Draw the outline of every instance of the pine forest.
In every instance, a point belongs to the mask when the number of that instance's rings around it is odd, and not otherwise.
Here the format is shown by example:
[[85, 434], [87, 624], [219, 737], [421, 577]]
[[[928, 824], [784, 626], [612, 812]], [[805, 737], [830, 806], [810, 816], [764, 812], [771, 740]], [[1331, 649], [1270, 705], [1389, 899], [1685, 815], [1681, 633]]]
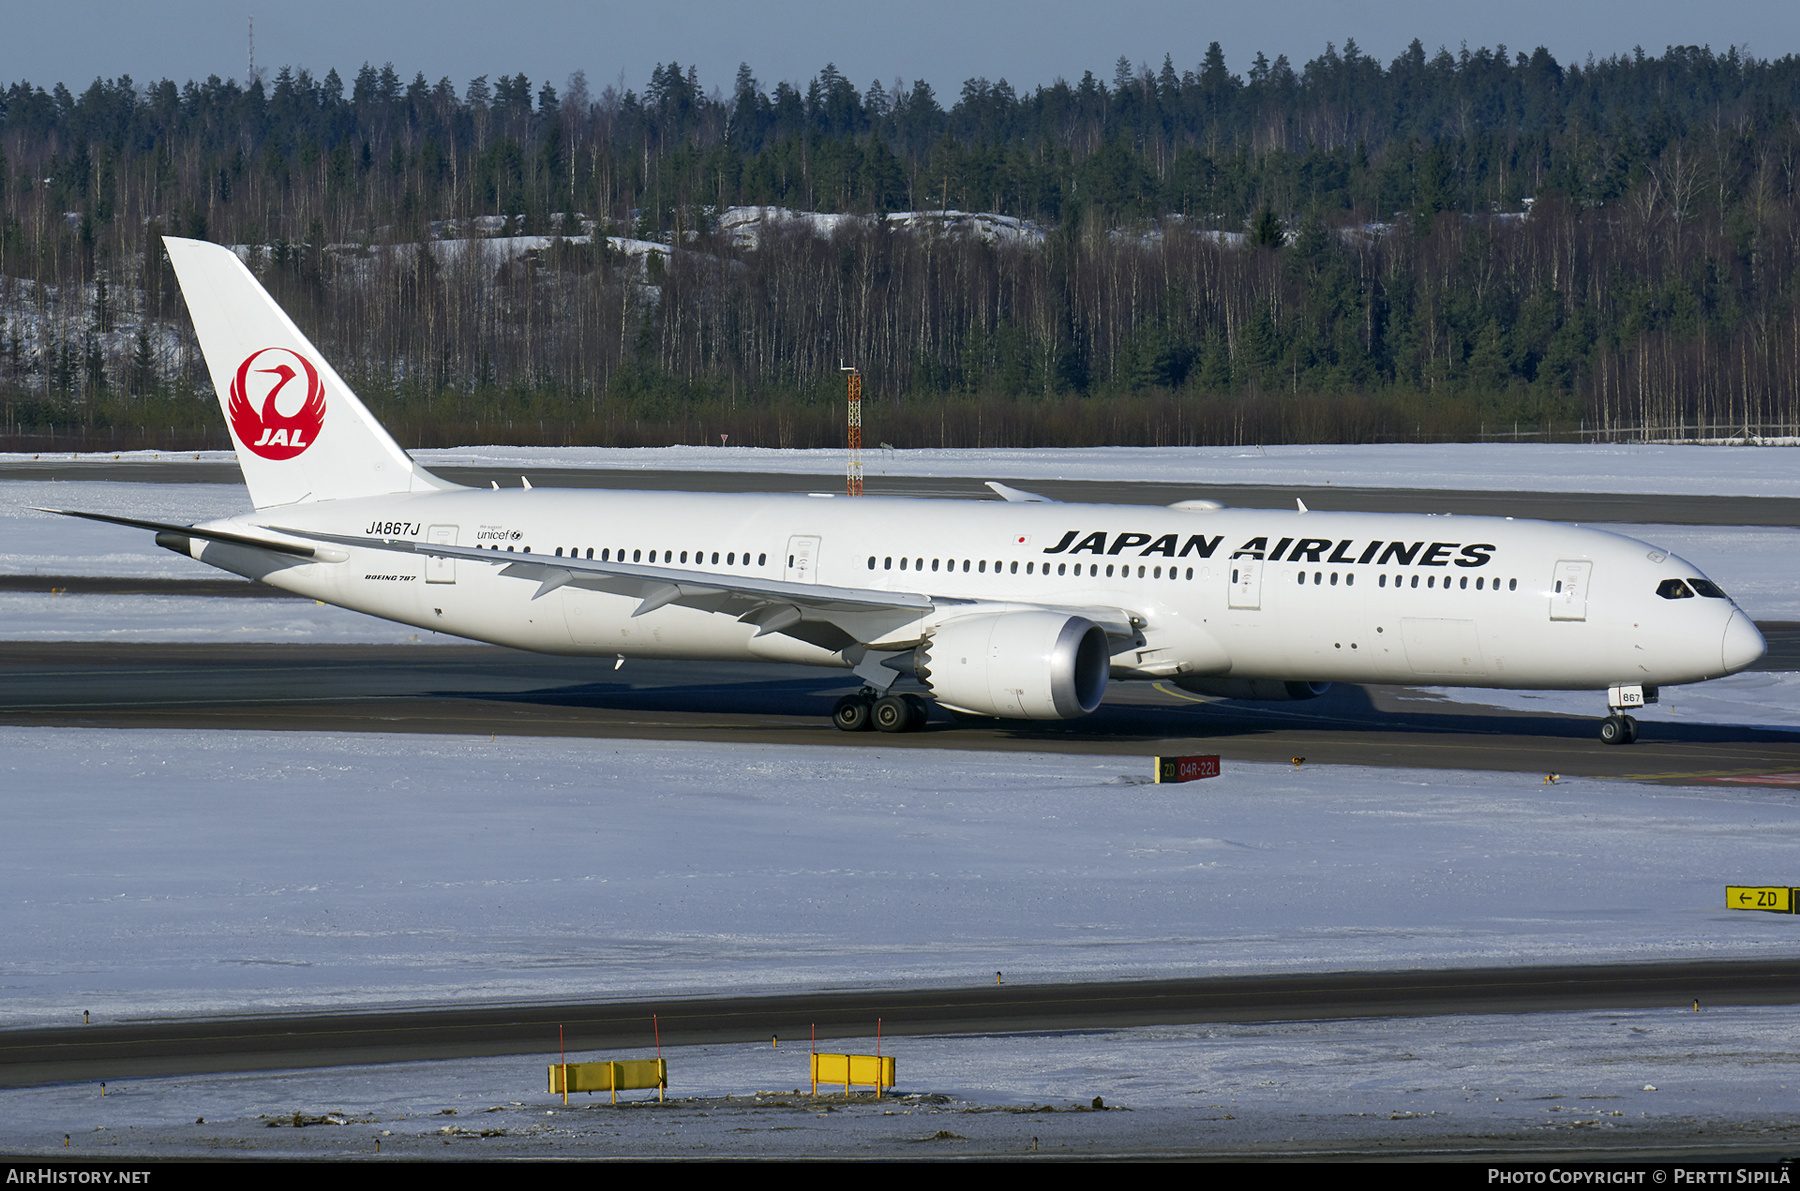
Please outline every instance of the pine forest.
[[829, 64], [807, 83], [765, 85], [746, 64], [727, 88], [673, 62], [655, 66], [641, 92], [503, 75], [457, 82], [365, 65], [352, 78], [285, 68], [250, 81], [95, 80], [82, 90], [22, 82], [0, 89], [0, 445], [15, 450], [229, 445], [160, 237], [185, 235], [231, 245], [404, 445], [523, 444], [828, 446], [843, 443], [845, 365], [862, 370], [867, 442], [918, 448], [1800, 433], [1800, 62], [1683, 46], [1563, 65], [1545, 51], [1410, 49], [1384, 65], [1350, 41], [1299, 66], [1260, 55], [1234, 73], [1220, 46], [1026, 90], [976, 77], [943, 97], [924, 81], [854, 84]]

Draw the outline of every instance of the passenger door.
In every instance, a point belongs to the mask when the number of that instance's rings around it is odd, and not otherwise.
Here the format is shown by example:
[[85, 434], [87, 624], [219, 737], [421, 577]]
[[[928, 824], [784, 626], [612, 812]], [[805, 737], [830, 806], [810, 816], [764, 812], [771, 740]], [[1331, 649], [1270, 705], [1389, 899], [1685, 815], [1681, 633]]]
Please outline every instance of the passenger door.
[[820, 536], [791, 536], [788, 544], [785, 577], [790, 582], [811, 583], [816, 581], [815, 573], [817, 557], [821, 541]]
[[1588, 592], [1593, 564], [1589, 561], [1566, 560], [1555, 563], [1549, 618], [1554, 621], [1585, 621]]
[[[455, 560], [451, 558], [428, 555], [425, 567], [426, 583], [451, 584], [455, 583]], [[428, 530], [428, 540], [431, 545], [452, 546], [457, 545], [458, 529], [457, 525], [431, 525]]]
[[1243, 558], [1230, 561], [1230, 590], [1229, 607], [1233, 609], [1260, 610], [1260, 594], [1264, 561], [1252, 558]]

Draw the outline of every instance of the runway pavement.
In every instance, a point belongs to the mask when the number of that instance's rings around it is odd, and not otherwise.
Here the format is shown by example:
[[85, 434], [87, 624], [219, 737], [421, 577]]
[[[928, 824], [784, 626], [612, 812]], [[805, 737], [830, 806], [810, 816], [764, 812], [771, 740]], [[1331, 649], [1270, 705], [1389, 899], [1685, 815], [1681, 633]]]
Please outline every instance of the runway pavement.
[[1158, 683], [1115, 683], [1099, 713], [1075, 721], [957, 723], [938, 710], [925, 731], [907, 734], [841, 733], [828, 723], [833, 700], [857, 684], [847, 673], [768, 663], [712, 663], [630, 660], [618, 671], [605, 659], [554, 657], [479, 645], [126, 644], [66, 642], [0, 642], [0, 723], [48, 726], [490, 734], [763, 743], [1077, 752], [1145, 757], [1192, 753], [1217, 753], [1231, 761], [1331, 763], [1537, 772], [1669, 782], [1768, 776], [1770, 785], [1790, 786], [1800, 768], [1800, 732], [1652, 722], [1635, 745], [1609, 748], [1598, 741], [1599, 697], [1593, 718], [1512, 712], [1407, 698], [1406, 688], [1338, 686], [1314, 701], [1266, 704], [1207, 701]]
[[1162, 1024], [1601, 1010], [1731, 1004], [1790, 1004], [1800, 1000], [1800, 959], [1296, 974], [1047, 985], [1006, 985], [657, 1000], [625, 1003], [564, 1003], [123, 1022], [0, 1032], [0, 1086], [239, 1070], [280, 1069], [514, 1054], [555, 1054], [560, 1029], [571, 1052], [642, 1047], [658, 1034], [664, 1046], [792, 1040], [872, 1035], [877, 1017], [886, 1035], [1097, 1029]]

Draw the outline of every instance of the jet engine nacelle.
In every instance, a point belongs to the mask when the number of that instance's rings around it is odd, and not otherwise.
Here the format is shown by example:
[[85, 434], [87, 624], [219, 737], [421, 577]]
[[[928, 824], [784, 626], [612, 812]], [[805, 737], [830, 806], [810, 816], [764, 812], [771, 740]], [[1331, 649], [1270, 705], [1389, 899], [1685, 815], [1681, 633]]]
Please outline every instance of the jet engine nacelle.
[[1258, 701], [1296, 701], [1312, 699], [1324, 694], [1332, 684], [1328, 683], [1221, 677], [1184, 676], [1175, 678], [1176, 685], [1190, 692], [1222, 698]]
[[1104, 628], [1084, 618], [1051, 611], [1018, 611], [955, 619], [941, 626], [915, 651], [915, 672], [941, 704], [953, 710], [1003, 718], [1070, 719], [1093, 712], [1101, 702], [1109, 676], [1111, 652]]

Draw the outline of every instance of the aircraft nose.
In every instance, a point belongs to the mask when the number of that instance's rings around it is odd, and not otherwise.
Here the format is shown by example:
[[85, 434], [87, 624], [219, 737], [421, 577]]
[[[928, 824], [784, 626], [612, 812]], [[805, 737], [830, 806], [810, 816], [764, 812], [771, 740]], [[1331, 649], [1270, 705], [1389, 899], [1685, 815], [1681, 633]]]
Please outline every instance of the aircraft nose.
[[1742, 611], [1734, 611], [1725, 629], [1722, 640], [1722, 664], [1726, 673], [1734, 673], [1745, 669], [1765, 655], [1767, 647], [1766, 641], [1754, 624]]

